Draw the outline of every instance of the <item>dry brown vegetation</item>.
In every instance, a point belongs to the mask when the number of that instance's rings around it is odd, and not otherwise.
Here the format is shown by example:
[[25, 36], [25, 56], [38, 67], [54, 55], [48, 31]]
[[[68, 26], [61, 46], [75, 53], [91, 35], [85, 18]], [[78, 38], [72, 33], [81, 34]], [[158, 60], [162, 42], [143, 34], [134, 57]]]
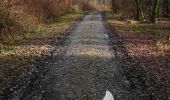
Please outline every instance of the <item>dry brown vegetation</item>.
[[[2, 45], [0, 56], [0, 88], [4, 90], [9, 89], [9, 86], [10, 88], [12, 84], [9, 82], [15, 83], [15, 81], [24, 77], [27, 78], [26, 76], [33, 71], [35, 71], [33, 66], [28, 64], [31, 64], [35, 62], [35, 60], [41, 58], [44, 51], [54, 50], [53, 49], [58, 40], [58, 37], [61, 37], [63, 32], [64, 32], [72, 25], [73, 21], [83, 15], [81, 14], [70, 14], [59, 18], [60, 19], [57, 19], [55, 23], [52, 24], [39, 26], [37, 29], [31, 32], [24, 35], [18, 36], [16, 36], [9, 41], [7, 42], [13, 42], [9, 44], [11, 45]], [[13, 41], [15, 41], [15, 45], [14, 43]], [[8, 91], [7, 94], [9, 93]]]
[[164, 100], [168, 98], [169, 98], [168, 93], [170, 93], [170, 75], [169, 77], [170, 69], [170, 37], [170, 21], [160, 21], [154, 24], [148, 23], [142, 23], [132, 20], [123, 20], [117, 15], [111, 12], [106, 13], [107, 17], [107, 21], [111, 27], [113, 31], [117, 33], [118, 43], [117, 45], [120, 47], [119, 53], [118, 57], [119, 55], [120, 61], [124, 64], [121, 65], [124, 69], [128, 78], [132, 84], [132, 87], [143, 90], [145, 94], [146, 95], [150, 97], [151, 99], [155, 100], [159, 99]]
[[[0, 3], [0, 59], [0, 96], [4, 94], [8, 94], [11, 87], [20, 79], [27, 78], [32, 71], [35, 71], [36, 68], [29, 64], [33, 64], [35, 59], [41, 58], [42, 52], [50, 50], [53, 48], [52, 45], [55, 44], [59, 37], [61, 37], [63, 32], [67, 31], [68, 28], [71, 27], [74, 21], [79, 18], [84, 14], [83, 10], [89, 10], [93, 8], [87, 3], [83, 3], [81, 4], [74, 2], [71, 3], [70, 0], [14, 0], [1, 0]], [[11, 93], [14, 90], [12, 89]]]
[[80, 3], [82, 4], [76, 3], [71, 3], [71, 0], [1, 0], [0, 3], [0, 12], [1, 18], [0, 25], [1, 37], [0, 39], [1, 41], [7, 38], [4, 37], [14, 36], [12, 35], [17, 34], [23, 34], [26, 32], [24, 31], [29, 31], [41, 24], [47, 24], [51, 22], [58, 17], [59, 17], [67, 13], [72, 13], [79, 12], [79, 13], [86, 9], [91, 9], [91, 6], [87, 3]]

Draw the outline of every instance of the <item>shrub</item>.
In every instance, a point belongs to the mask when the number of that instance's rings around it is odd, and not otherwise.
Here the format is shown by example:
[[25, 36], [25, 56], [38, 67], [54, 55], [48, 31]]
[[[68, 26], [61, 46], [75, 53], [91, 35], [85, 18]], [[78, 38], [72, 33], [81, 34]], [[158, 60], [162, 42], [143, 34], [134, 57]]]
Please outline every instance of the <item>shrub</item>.
[[46, 24], [52, 20], [50, 19], [53, 19], [61, 16], [65, 14], [66, 13], [80, 12], [83, 10], [91, 10], [92, 8], [90, 4], [86, 2], [77, 2], [77, 1], [73, 3], [73, 1], [71, 4], [71, 0], [1, 0], [0, 3], [0, 35], [3, 36], [2, 38], [10, 36], [21, 33], [24, 33], [23, 30], [30, 30], [36, 27], [41, 24]]

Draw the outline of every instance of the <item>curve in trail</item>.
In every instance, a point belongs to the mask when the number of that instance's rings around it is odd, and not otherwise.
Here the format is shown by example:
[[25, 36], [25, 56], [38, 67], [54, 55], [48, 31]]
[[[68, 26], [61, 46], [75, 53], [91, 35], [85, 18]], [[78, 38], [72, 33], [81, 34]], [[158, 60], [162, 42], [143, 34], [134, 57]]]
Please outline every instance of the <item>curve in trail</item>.
[[[54, 62], [50, 64], [51, 69], [50, 70], [41, 84], [44, 90], [39, 94], [36, 92], [32, 93], [35, 94], [22, 98], [25, 100], [101, 100], [104, 96], [107, 89], [112, 92], [116, 99], [121, 100], [131, 100], [137, 97], [133, 94], [129, 94], [127, 91], [128, 82], [121, 72], [121, 68], [116, 66], [116, 59], [114, 55], [114, 52], [109, 45], [109, 37], [106, 29], [103, 23], [101, 14], [97, 12], [93, 12], [86, 16], [77, 28], [73, 31], [71, 35], [70, 34], [62, 47], [66, 49], [64, 56]], [[139, 98], [135, 100], [140, 100]]]

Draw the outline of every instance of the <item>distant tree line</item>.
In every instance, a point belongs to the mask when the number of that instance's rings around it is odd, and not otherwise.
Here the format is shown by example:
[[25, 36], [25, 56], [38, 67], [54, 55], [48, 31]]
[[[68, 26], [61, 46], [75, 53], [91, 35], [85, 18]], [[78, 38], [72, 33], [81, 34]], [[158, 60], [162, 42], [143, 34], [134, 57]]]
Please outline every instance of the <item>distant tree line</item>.
[[135, 18], [135, 19], [140, 21], [144, 21], [149, 19], [150, 21], [154, 23], [157, 17], [170, 18], [170, 11], [169, 13], [170, 7], [170, 0], [111, 0], [112, 5], [112, 9], [115, 13], [119, 13], [119, 12], [123, 13], [127, 13], [125, 14], [128, 15]]

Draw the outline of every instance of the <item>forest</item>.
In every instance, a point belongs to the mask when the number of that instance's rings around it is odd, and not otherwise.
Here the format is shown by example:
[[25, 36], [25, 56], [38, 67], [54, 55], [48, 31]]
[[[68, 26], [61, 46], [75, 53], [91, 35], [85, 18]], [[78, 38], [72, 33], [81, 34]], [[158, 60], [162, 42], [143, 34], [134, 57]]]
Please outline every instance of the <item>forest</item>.
[[[168, 19], [170, 15], [169, 14], [169, 0], [44, 0], [40, 2], [41, 1], [35, 0], [37, 1], [29, 0], [1, 0], [0, 4], [0, 8], [1, 12], [0, 11], [1, 18], [0, 27], [2, 40], [4, 36], [11, 36], [16, 31], [15, 29], [19, 28], [20, 31], [27, 30], [31, 29], [31, 25], [33, 27], [38, 24], [42, 23], [47, 23], [52, 19], [60, 16], [66, 13], [72, 13], [77, 11], [78, 12], [82, 10], [88, 9], [92, 9], [92, 6], [97, 7], [94, 5], [112, 6], [112, 10], [116, 13], [122, 14], [122, 17], [132, 18], [143, 22], [148, 21], [154, 22], [160, 19]], [[20, 32], [17, 30], [18, 34], [23, 32]], [[35, 23], [30, 23], [30, 22], [34, 22]], [[21, 28], [18, 27], [23, 27]]]
[[[99, 98], [104, 96], [103, 91], [108, 89], [112, 93], [116, 100], [134, 100], [134, 98], [142, 100], [169, 100], [170, 88], [170, 23], [170, 0], [0, 0], [0, 100], [40, 100], [34, 98], [34, 93], [38, 95], [39, 91], [48, 91], [41, 95], [43, 100], [54, 100], [55, 96], [52, 94], [64, 95], [56, 97], [57, 98], [62, 97], [58, 100], [98, 100]], [[70, 76], [62, 72], [68, 72], [71, 77], [61, 80], [63, 87], [59, 86], [64, 90], [57, 92], [44, 88], [40, 89], [36, 87], [41, 85], [44, 86], [49, 82], [49, 86], [53, 87], [53, 81], [44, 79], [41, 76], [56, 80]], [[81, 86], [75, 88], [84, 92], [73, 92], [68, 89], [68, 95], [63, 91], [67, 91], [65, 83], [76, 84]], [[114, 58], [112, 62], [116, 64], [115, 71], [111, 72], [114, 68], [107, 70], [109, 68], [107, 64], [114, 65], [104, 61], [110, 61], [108, 55], [110, 54]], [[59, 73], [60, 69], [63, 74], [57, 76], [48, 73]], [[70, 92], [75, 95], [71, 98], [67, 98]], [[64, 70], [65, 66], [69, 66], [71, 67]], [[54, 65], [58, 70], [54, 72]], [[110, 53], [111, 48], [115, 53]], [[72, 48], [76, 52], [72, 54]], [[66, 53], [70, 52], [69, 57]], [[74, 83], [70, 83], [73, 81], [78, 81]], [[108, 72], [108, 76], [104, 74]], [[50, 99], [45, 95], [49, 95]], [[92, 72], [94, 75], [90, 76]], [[103, 68], [100, 68], [101, 64]]]

